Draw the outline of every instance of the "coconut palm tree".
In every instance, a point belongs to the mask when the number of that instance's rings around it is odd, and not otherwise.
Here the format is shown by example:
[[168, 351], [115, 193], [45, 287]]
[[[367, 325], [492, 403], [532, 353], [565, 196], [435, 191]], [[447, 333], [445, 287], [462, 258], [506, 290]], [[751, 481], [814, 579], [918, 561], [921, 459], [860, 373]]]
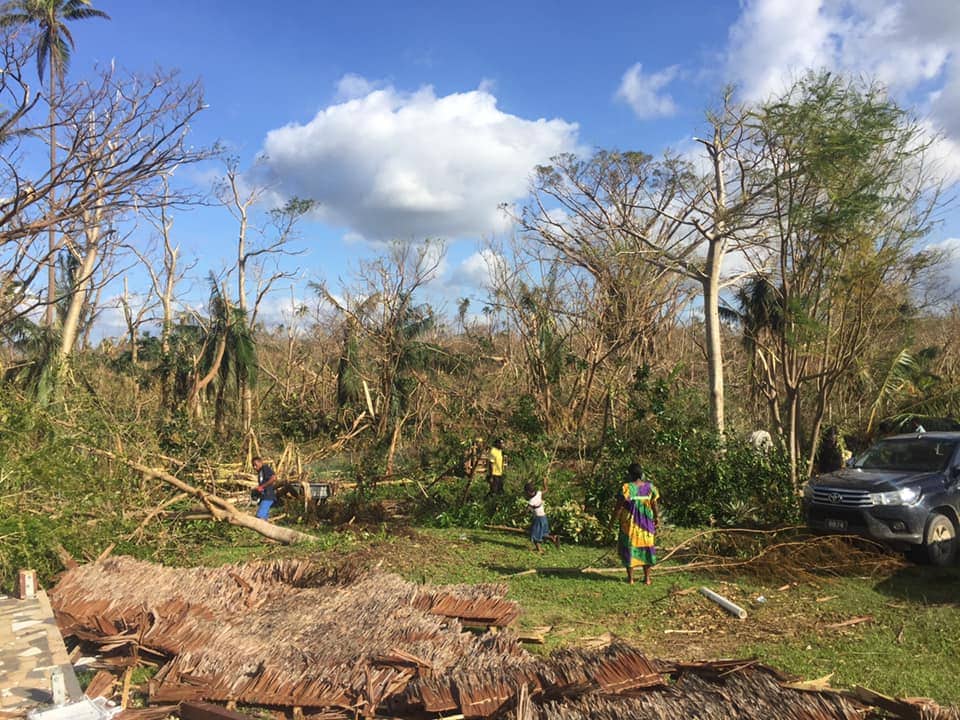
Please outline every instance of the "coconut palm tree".
[[[33, 40], [35, 45], [38, 75], [42, 84], [47, 73], [47, 93], [49, 112], [49, 144], [51, 177], [56, 163], [56, 132], [55, 117], [57, 93], [66, 74], [75, 43], [67, 23], [79, 20], [93, 18], [110, 19], [108, 14], [92, 7], [89, 0], [9, 0], [0, 7], [0, 28], [20, 26], [36, 26], [38, 30]], [[55, 230], [52, 226], [49, 231], [48, 284], [48, 303], [46, 315], [47, 325], [53, 325], [56, 316], [54, 305], [56, 297], [56, 262], [55, 258], [57, 245]], [[50, 188], [50, 206], [55, 204], [54, 187]]]

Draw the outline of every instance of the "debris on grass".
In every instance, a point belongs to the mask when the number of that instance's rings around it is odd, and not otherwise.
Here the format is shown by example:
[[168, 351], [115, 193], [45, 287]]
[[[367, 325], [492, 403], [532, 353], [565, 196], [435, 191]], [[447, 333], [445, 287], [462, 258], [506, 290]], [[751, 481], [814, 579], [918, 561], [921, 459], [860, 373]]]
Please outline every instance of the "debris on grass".
[[824, 627], [828, 629], [839, 629], [861, 624], [873, 622], [873, 616], [867, 615], [852, 618], [839, 622], [825, 625]]

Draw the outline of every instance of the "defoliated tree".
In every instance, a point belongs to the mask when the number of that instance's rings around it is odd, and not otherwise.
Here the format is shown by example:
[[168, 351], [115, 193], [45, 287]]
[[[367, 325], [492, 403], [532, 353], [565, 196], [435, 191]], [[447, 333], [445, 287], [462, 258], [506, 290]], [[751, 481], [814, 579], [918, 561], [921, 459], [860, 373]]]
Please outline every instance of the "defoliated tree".
[[[74, 43], [68, 24], [78, 20], [97, 18], [110, 19], [108, 14], [92, 7], [89, 0], [9, 0], [0, 7], [0, 29], [18, 26], [37, 26], [37, 31], [34, 40], [38, 75], [42, 84], [46, 80], [49, 115], [49, 134], [50, 172], [52, 178], [57, 162], [57, 130], [56, 115], [58, 92], [63, 83], [69, 65]], [[46, 316], [47, 324], [52, 326], [55, 315], [56, 270], [55, 261], [57, 245], [55, 229], [52, 223], [48, 229], [49, 252], [48, 261], [48, 292]], [[55, 203], [55, 193], [51, 191], [49, 201], [52, 216]]]
[[[226, 171], [215, 190], [219, 200], [237, 222], [236, 270], [237, 274], [237, 307], [248, 326], [247, 333], [252, 339], [260, 304], [278, 280], [293, 277], [292, 273], [281, 270], [276, 265], [268, 273], [263, 263], [278, 256], [298, 254], [289, 247], [295, 235], [297, 223], [313, 209], [313, 201], [296, 198], [289, 199], [281, 206], [267, 213], [269, 227], [263, 228], [256, 226], [252, 214], [256, 206], [263, 200], [269, 189], [265, 185], [252, 184], [240, 172], [237, 158], [227, 158]], [[237, 378], [243, 432], [249, 433], [252, 426], [253, 403], [251, 378], [247, 377], [242, 366], [238, 366], [239, 374]], [[258, 278], [252, 308], [248, 303], [247, 279], [251, 269]]]
[[355, 369], [361, 364], [352, 343], [356, 342], [375, 380], [375, 397], [370, 398], [368, 411], [373, 411], [378, 440], [388, 440], [386, 467], [389, 474], [404, 426], [416, 414], [414, 395], [426, 390], [422, 381], [426, 371], [443, 354], [437, 346], [429, 342], [428, 334], [435, 325], [433, 310], [417, 300], [424, 286], [435, 278], [443, 259], [444, 245], [430, 240], [418, 245], [407, 242], [394, 242], [384, 256], [362, 263], [357, 274], [355, 288], [342, 287], [336, 294], [323, 283], [314, 286], [321, 296], [342, 314], [348, 326], [345, 331], [344, 361], [341, 365], [338, 390], [345, 390], [344, 401], [357, 394]]
[[706, 357], [708, 362], [708, 386], [712, 424], [719, 436], [724, 432], [724, 381], [719, 302], [721, 289], [740, 280], [741, 274], [724, 273], [724, 259], [732, 250], [750, 254], [757, 240], [755, 207], [764, 189], [754, 184], [752, 141], [747, 110], [734, 103], [729, 92], [720, 111], [708, 115], [709, 135], [698, 140], [705, 153], [703, 169], [686, 160], [668, 154], [659, 160], [640, 152], [601, 151], [586, 159], [567, 154], [554, 158], [550, 165], [537, 168], [532, 197], [518, 220], [532, 238], [559, 252], [561, 256], [600, 278], [598, 261], [616, 269], [628, 262], [650, 270], [643, 275], [653, 279], [666, 272], [694, 282], [702, 290]]

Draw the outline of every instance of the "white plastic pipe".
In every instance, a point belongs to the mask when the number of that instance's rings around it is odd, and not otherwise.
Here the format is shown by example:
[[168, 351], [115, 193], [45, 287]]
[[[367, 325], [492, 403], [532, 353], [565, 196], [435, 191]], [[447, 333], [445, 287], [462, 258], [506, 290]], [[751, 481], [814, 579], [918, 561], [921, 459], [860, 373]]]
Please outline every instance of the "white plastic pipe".
[[741, 620], [747, 618], [747, 613], [744, 609], [706, 587], [700, 587], [699, 593], [720, 606], [732, 615]]

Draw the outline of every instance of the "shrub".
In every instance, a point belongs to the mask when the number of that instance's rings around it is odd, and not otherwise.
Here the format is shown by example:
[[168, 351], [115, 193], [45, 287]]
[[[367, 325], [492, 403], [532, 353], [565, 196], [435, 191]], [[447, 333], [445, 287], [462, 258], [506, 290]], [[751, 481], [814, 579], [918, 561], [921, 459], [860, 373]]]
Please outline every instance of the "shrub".
[[533, 439], [542, 437], [545, 431], [543, 423], [537, 412], [536, 400], [530, 394], [519, 395], [508, 419], [509, 427], [513, 430], [529, 438]]
[[548, 506], [548, 515], [553, 532], [560, 534], [564, 539], [577, 543], [605, 543], [613, 541], [615, 534], [610, 523], [602, 524], [595, 515], [585, 511], [583, 504], [573, 500], [568, 500], [556, 506]]
[[609, 523], [630, 462], [640, 461], [649, 477], [661, 491], [661, 513], [666, 520], [681, 525], [769, 525], [795, 521], [799, 514], [799, 506], [790, 484], [788, 459], [779, 447], [761, 454], [745, 441], [729, 439], [722, 443], [712, 431], [704, 411], [707, 404], [697, 391], [679, 387], [675, 380], [676, 372], [655, 378], [646, 366], [637, 370], [630, 392], [631, 419], [616, 432], [610, 432], [603, 440], [596, 468], [585, 481], [585, 507], [604, 527]]

